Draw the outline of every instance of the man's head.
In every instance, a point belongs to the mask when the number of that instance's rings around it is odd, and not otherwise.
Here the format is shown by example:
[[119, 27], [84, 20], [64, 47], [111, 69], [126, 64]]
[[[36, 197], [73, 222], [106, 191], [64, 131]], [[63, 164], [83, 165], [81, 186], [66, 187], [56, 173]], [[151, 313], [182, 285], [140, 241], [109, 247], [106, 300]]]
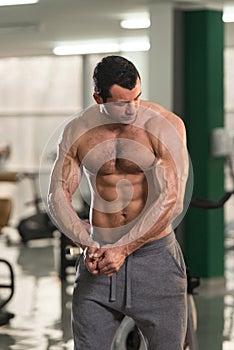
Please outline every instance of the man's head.
[[126, 89], [131, 90], [136, 86], [137, 80], [140, 80], [140, 75], [134, 64], [125, 58], [120, 56], [108, 56], [104, 58], [98, 63], [94, 71], [93, 77], [94, 85], [94, 97], [96, 101], [100, 98], [102, 103], [107, 103], [107, 98], [112, 97], [110, 89], [113, 85], [117, 85], [121, 87]]

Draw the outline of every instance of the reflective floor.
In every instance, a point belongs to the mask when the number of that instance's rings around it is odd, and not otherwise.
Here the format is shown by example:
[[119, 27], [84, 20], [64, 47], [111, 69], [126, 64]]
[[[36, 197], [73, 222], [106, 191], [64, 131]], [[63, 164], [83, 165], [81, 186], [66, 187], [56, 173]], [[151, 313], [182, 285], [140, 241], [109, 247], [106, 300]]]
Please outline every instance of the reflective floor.
[[[62, 283], [58, 276], [59, 256], [59, 239], [39, 241], [33, 241], [27, 246], [21, 245], [15, 232], [11, 233], [0, 235], [0, 258], [8, 260], [13, 265], [15, 280], [15, 291], [12, 299], [4, 309], [15, 314], [7, 325], [0, 326], [0, 350], [59, 350], [66, 349], [71, 350], [73, 347], [70, 329], [70, 317], [72, 286], [74, 279], [74, 270], [72, 266], [66, 282]], [[234, 230], [230, 230], [226, 240], [226, 281], [225, 288], [222, 282], [212, 285], [207, 285], [202, 283], [195, 298], [198, 314], [198, 334], [199, 350], [234, 350]], [[0, 284], [7, 282], [8, 271], [1, 263], [0, 268]], [[9, 294], [8, 290], [0, 290], [0, 301]], [[10, 243], [6, 238], [16, 236]]]
[[[58, 242], [55, 240], [43, 240], [33, 241], [27, 246], [15, 243], [7, 244], [5, 240], [0, 235], [0, 246], [1, 258], [5, 258], [11, 263], [14, 270], [15, 280], [15, 291], [13, 297], [4, 310], [14, 313], [15, 317], [10, 320], [9, 324], [0, 327], [0, 350], [14, 349], [15, 350], [52, 350], [73, 349], [72, 344], [70, 328], [70, 307], [74, 269], [71, 273], [71, 282], [67, 281], [62, 284], [58, 275]], [[0, 284], [7, 281], [8, 276], [8, 271], [2, 263], [0, 266]], [[3, 299], [3, 291], [1, 291], [0, 298]], [[10, 294], [6, 290], [5, 295]]]
[[207, 284], [205, 281], [201, 281], [201, 286], [197, 289], [198, 294], [195, 296], [195, 300], [197, 308], [198, 318], [198, 327], [197, 331], [199, 346], [199, 350], [234, 350], [234, 230], [230, 230], [227, 235], [225, 245], [226, 249], [225, 262], [225, 285], [223, 280], [219, 282]]

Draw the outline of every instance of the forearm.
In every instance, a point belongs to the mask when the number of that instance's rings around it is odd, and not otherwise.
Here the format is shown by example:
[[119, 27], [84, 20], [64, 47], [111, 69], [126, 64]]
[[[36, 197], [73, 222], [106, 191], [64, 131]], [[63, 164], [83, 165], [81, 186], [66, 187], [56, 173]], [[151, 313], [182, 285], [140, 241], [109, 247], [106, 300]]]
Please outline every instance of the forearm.
[[64, 193], [63, 189], [57, 189], [49, 193], [48, 200], [48, 209], [53, 221], [61, 232], [67, 236], [76, 244], [81, 246], [83, 250], [86, 246], [92, 246], [93, 242], [82, 221], [78, 216], [76, 212], [72, 206], [68, 201]]
[[115, 243], [112, 245], [115, 246], [122, 247], [127, 257], [129, 255], [147, 243], [160, 238], [171, 232], [172, 228], [172, 218], [174, 217], [175, 205], [168, 203], [167, 207], [160, 209], [159, 203], [157, 200], [148, 210], [138, 221], [130, 231]]
[[184, 196], [187, 179], [187, 166], [183, 167], [181, 172], [177, 172], [177, 174], [168, 172], [167, 171], [161, 172], [161, 177], [160, 181], [161, 187], [160, 194], [156, 200], [146, 209], [142, 212], [137, 221], [130, 231], [115, 243], [116, 246], [125, 246], [125, 249], [128, 255], [150, 241], [157, 239], [168, 233], [172, 230], [172, 222], [182, 213], [183, 209]]

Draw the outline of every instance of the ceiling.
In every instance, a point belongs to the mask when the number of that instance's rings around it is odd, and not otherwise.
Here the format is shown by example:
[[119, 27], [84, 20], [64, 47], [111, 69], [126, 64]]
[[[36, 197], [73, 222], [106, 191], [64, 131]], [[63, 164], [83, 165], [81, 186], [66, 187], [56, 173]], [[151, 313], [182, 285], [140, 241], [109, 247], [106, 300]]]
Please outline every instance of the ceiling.
[[[159, 3], [172, 2], [175, 8], [193, 6], [197, 7], [212, 4], [216, 6], [222, 6], [225, 4], [234, 4], [234, 0], [215, 0], [211, 1], [199, 0], [182, 0], [178, 1], [172, 0], [40, 0], [38, 4], [31, 5], [0, 7], [0, 57], [35, 55], [51, 55], [54, 47], [58, 44], [73, 42], [80, 40], [84, 40], [110, 38], [119, 38], [148, 35], [149, 29], [127, 30], [122, 29], [119, 24], [121, 19], [125, 18], [126, 14], [142, 12], [148, 12], [151, 4]], [[230, 24], [225, 24], [226, 31], [225, 38], [226, 45], [230, 46], [234, 46], [234, 23]]]

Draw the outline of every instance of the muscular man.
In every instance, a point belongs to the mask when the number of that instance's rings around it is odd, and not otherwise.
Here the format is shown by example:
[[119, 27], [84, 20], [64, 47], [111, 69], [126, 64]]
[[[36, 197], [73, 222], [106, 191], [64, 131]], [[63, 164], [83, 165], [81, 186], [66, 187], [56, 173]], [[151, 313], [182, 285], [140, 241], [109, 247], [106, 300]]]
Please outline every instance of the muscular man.
[[[141, 82], [139, 73], [131, 62], [120, 56], [107, 56], [94, 69], [94, 99], [98, 103], [84, 111], [82, 115], [72, 120], [65, 128], [59, 144], [58, 156], [52, 174], [48, 200], [50, 213], [60, 230], [84, 250], [84, 259], [80, 260], [75, 283], [72, 313], [75, 350], [110, 350], [116, 330], [125, 315], [131, 316], [147, 340], [149, 350], [182, 350], [186, 331], [186, 271], [181, 251], [174, 234], [172, 225], [173, 221], [183, 210], [183, 199], [187, 177], [188, 167], [184, 125], [181, 119], [158, 104], [141, 100]], [[83, 173], [87, 177], [91, 192], [90, 215], [91, 229], [87, 231], [72, 206], [72, 197], [80, 182]]]

